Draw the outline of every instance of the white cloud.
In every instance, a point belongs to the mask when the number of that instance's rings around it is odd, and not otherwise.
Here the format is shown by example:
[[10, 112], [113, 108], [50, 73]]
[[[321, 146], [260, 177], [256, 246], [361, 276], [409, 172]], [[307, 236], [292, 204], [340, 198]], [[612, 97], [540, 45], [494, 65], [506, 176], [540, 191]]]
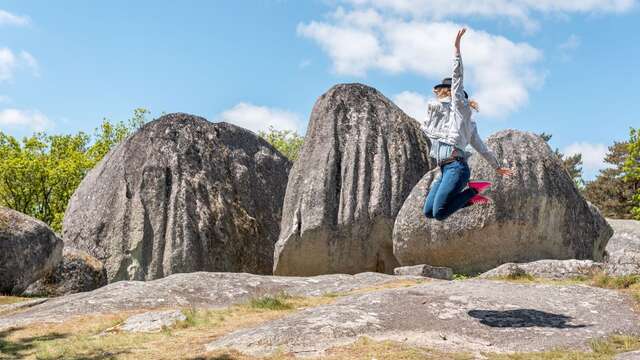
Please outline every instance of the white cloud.
[[427, 114], [427, 107], [429, 99], [421, 94], [415, 92], [405, 91], [398, 94], [393, 97], [394, 103], [399, 107], [407, 114], [415, 119], [419, 121], [425, 121]]
[[16, 15], [4, 10], [0, 10], [0, 25], [23, 26], [30, 25], [30, 19], [26, 16], [22, 16]]
[[15, 55], [10, 49], [6, 48], [0, 48], [0, 81], [5, 81], [11, 79], [18, 62]]
[[42, 113], [36, 110], [24, 110], [9, 108], [0, 111], [0, 127], [14, 127], [12, 128], [21, 127], [25, 127], [35, 131], [42, 131], [52, 127], [53, 123]]
[[571, 34], [564, 42], [558, 45], [559, 55], [561, 60], [565, 62], [571, 61], [572, 57], [572, 53], [577, 49], [578, 49], [581, 44], [581, 38], [574, 34]]
[[39, 76], [39, 65], [35, 57], [28, 52], [23, 50], [20, 54], [20, 57], [28, 68], [30, 68], [34, 76]]
[[378, 56], [381, 51], [377, 37], [369, 31], [350, 27], [343, 27], [335, 26], [325, 23], [314, 21], [307, 25], [300, 24], [298, 27], [298, 33], [303, 36], [316, 40], [324, 51], [327, 52], [334, 62], [334, 67], [337, 73], [344, 74], [351, 74], [361, 76], [365, 75], [367, 69], [370, 65], [368, 60]]
[[[391, 73], [416, 73], [435, 82], [450, 75], [453, 55], [453, 38], [460, 25], [450, 22], [407, 20], [396, 17], [384, 17], [373, 9], [348, 11], [338, 8], [326, 23], [313, 21], [307, 24], [298, 24], [298, 34], [316, 41], [333, 61], [333, 69], [337, 74], [363, 76], [370, 70], [381, 70]], [[463, 51], [466, 73], [465, 84], [467, 88], [473, 90], [472, 97], [480, 103], [483, 114], [495, 117], [505, 117], [527, 103], [530, 90], [543, 82], [544, 74], [535, 67], [542, 57], [542, 52], [528, 44], [513, 42], [504, 37], [469, 28], [463, 47]]]
[[604, 160], [608, 150], [607, 146], [603, 144], [593, 144], [586, 142], [577, 142], [571, 144], [564, 148], [561, 152], [566, 155], [582, 154], [583, 170], [586, 179], [591, 179], [596, 175], [598, 171], [607, 167], [607, 165]]
[[249, 103], [241, 102], [230, 109], [223, 112], [218, 116], [218, 120], [228, 122], [248, 129], [255, 132], [261, 131], [265, 131], [271, 126], [279, 130], [287, 130], [298, 131], [299, 127], [300, 119], [298, 115], [292, 112], [280, 109], [254, 105]]
[[37, 60], [28, 51], [22, 51], [17, 55], [9, 48], [3, 47], [5, 48], [0, 48], [0, 82], [11, 80], [18, 69], [23, 68], [28, 68], [34, 76], [39, 76], [39, 66]]
[[540, 25], [534, 18], [540, 14], [556, 14], [565, 15], [573, 13], [619, 13], [631, 10], [636, 4], [636, 0], [502, 0], [343, 0], [344, 3], [348, 3], [358, 8], [375, 8], [383, 11], [416, 18], [439, 20], [450, 18], [462, 18], [475, 17], [507, 19], [522, 26], [529, 31], [537, 30]]
[[573, 50], [577, 49], [580, 45], [581, 44], [581, 40], [577, 35], [573, 34], [571, 34], [567, 39], [567, 40], [559, 45], [558, 46], [559, 49], [564, 50]]

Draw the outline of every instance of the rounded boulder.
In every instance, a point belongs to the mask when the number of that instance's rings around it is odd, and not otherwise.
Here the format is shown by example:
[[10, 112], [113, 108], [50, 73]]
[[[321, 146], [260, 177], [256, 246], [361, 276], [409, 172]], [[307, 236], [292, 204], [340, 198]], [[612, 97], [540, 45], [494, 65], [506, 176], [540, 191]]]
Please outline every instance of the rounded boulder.
[[75, 248], [86, 251], [104, 264], [109, 282], [121, 280], [152, 280], [176, 273], [203, 271], [243, 272], [270, 274], [272, 270], [274, 245], [278, 237], [282, 205], [290, 162], [267, 142], [246, 129], [226, 123], [212, 123], [201, 117], [178, 113], [166, 115], [145, 125], [109, 152], [99, 164], [89, 172], [71, 198], [63, 223], [63, 236], [66, 243]]
[[62, 259], [63, 242], [56, 235], [44, 222], [8, 208], [0, 207], [0, 294], [21, 294], [30, 284], [51, 273]]
[[480, 273], [509, 262], [529, 262], [544, 259], [589, 259], [602, 262], [607, 242], [613, 231], [597, 210], [583, 198], [559, 159], [542, 138], [534, 134], [512, 130], [506, 130], [495, 134], [487, 140], [487, 144], [504, 164], [514, 170], [514, 175], [508, 178], [500, 177], [478, 153], [469, 159], [472, 180], [479, 179], [493, 181], [493, 187], [486, 193], [493, 201], [488, 204], [470, 206], [462, 209], [443, 221], [426, 218], [422, 212], [424, 202], [431, 185], [440, 174], [440, 170], [436, 169], [426, 174], [413, 189], [399, 213], [394, 226], [393, 242], [395, 256], [403, 266], [422, 264], [451, 267], [456, 273]]

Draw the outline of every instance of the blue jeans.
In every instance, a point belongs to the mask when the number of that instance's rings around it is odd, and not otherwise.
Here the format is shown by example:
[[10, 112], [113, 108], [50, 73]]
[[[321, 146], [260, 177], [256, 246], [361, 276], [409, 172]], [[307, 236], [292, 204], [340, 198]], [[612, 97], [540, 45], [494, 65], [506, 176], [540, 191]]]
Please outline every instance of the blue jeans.
[[470, 178], [470, 171], [466, 161], [455, 161], [441, 167], [441, 177], [433, 183], [424, 203], [423, 212], [427, 218], [434, 218], [438, 220], [443, 220], [458, 210], [466, 206], [469, 200], [478, 193], [474, 189], [468, 188], [464, 190]]

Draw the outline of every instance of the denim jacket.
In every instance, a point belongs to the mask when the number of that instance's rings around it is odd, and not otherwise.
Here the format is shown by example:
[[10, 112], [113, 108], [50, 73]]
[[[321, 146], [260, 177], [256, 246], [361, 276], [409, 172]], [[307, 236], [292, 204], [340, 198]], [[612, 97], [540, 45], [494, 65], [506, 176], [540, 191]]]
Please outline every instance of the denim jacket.
[[[472, 112], [468, 100], [464, 94], [463, 81], [463, 68], [461, 56], [457, 55], [454, 59], [454, 62], [451, 91], [452, 95], [451, 99], [445, 99], [441, 101], [430, 101], [428, 105], [428, 113], [427, 118], [422, 124], [422, 128], [425, 133], [431, 140], [433, 145], [437, 141], [450, 145], [461, 150], [465, 154], [464, 150], [469, 144], [488, 161], [493, 168], [498, 169], [500, 165], [493, 152], [489, 150], [478, 134], [476, 122], [471, 119]], [[438, 156], [433, 156], [439, 161]]]

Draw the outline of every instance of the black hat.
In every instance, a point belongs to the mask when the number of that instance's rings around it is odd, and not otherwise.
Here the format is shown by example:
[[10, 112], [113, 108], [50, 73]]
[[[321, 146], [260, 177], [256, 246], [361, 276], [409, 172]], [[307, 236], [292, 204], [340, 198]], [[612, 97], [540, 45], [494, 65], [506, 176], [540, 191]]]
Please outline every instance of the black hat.
[[[442, 81], [442, 83], [434, 86], [434, 91], [435, 89], [444, 88], [451, 88], [452, 84], [452, 78], [448, 77], [449, 78], [444, 78]], [[464, 92], [465, 96], [468, 100], [468, 95], [465, 90]]]

